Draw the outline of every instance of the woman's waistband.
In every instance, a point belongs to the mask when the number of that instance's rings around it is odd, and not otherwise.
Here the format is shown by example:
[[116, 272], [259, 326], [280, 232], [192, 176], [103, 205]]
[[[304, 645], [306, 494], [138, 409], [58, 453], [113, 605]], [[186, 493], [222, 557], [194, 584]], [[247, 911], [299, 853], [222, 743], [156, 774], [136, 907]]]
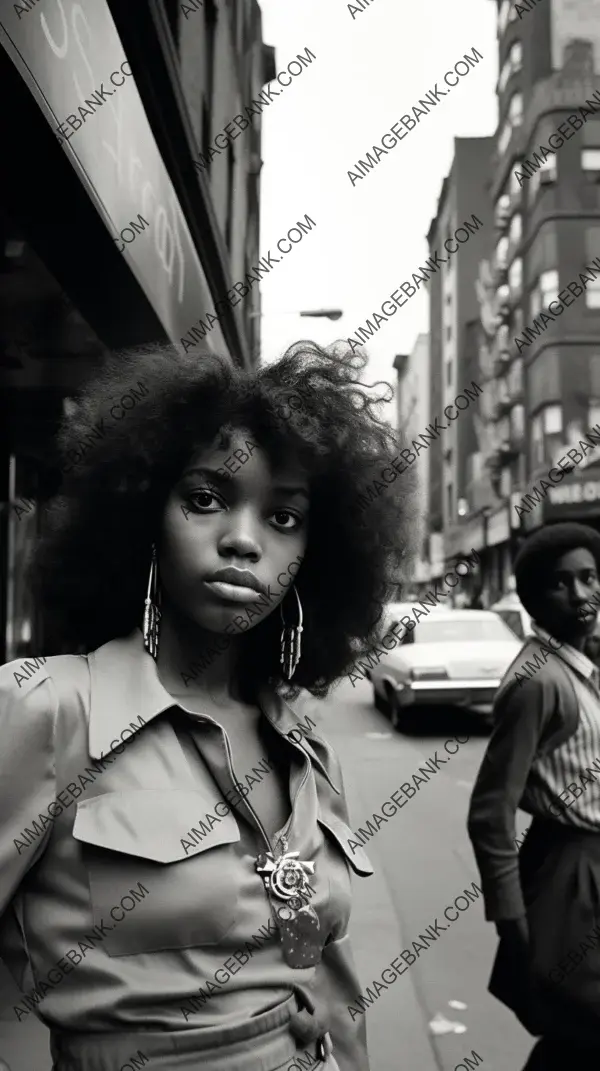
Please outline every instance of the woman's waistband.
[[290, 1027], [290, 1020], [298, 1008], [297, 995], [293, 994], [283, 1002], [238, 1024], [173, 1030], [141, 1030], [82, 1033], [55, 1030], [51, 1034], [51, 1049], [54, 1063], [52, 1071], [140, 1071], [147, 1066], [149, 1071], [228, 1071], [310, 1071], [326, 1060], [331, 1051], [331, 1043], [328, 1034], [302, 1044], [297, 1041]]

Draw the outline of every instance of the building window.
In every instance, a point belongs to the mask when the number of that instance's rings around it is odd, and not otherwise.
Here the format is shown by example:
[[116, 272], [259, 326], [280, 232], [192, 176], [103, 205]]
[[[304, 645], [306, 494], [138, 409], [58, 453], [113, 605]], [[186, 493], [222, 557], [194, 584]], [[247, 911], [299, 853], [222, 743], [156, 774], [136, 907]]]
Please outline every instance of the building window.
[[512, 128], [509, 122], [505, 121], [501, 128], [497, 143], [498, 151], [498, 155], [502, 156], [505, 152], [511, 139], [512, 133]]
[[498, 21], [497, 26], [498, 32], [498, 36], [501, 36], [509, 23], [514, 21], [517, 16], [512, 0], [502, 0], [502, 2], [498, 14]]
[[504, 64], [498, 81], [497, 92], [502, 94], [512, 74], [517, 72], [521, 69], [522, 63], [522, 46], [520, 41], [515, 41], [512, 45]]
[[523, 96], [519, 91], [511, 96], [508, 108], [508, 118], [513, 128], [520, 126], [522, 122], [523, 110]]
[[545, 176], [544, 183], [548, 181], [557, 182], [557, 171], [556, 156], [551, 156], [546, 159], [537, 170], [533, 172], [529, 180], [529, 202], [533, 203], [537, 195], [539, 189], [542, 182], [541, 178], [542, 174]]
[[544, 461], [551, 460], [556, 450], [562, 445], [563, 429], [562, 407], [559, 403], [547, 406], [534, 416], [531, 422], [531, 436], [532, 460], [534, 465], [542, 464]]
[[539, 278], [539, 283], [544, 307], [547, 307], [550, 302], [557, 300], [559, 291], [559, 274], [557, 269], [551, 269], [542, 273]]
[[509, 192], [511, 196], [518, 195], [520, 196], [522, 188], [515, 173], [522, 170], [522, 160], [515, 160], [513, 169], [511, 170], [509, 182]]
[[496, 269], [503, 269], [507, 267], [508, 262], [507, 258], [509, 243], [509, 236], [502, 236], [499, 240], [496, 246], [495, 257], [495, 265]]
[[511, 265], [508, 274], [508, 279], [510, 290], [511, 298], [514, 299], [520, 296], [522, 288], [522, 262], [521, 258], [516, 258]]
[[583, 171], [596, 172], [600, 171], [600, 148], [586, 148], [581, 151], [581, 167]]
[[522, 217], [519, 213], [515, 213], [511, 220], [509, 231], [509, 241], [511, 245], [514, 245], [520, 241], [522, 236]]
[[598, 424], [600, 424], [600, 399], [595, 398], [590, 401], [588, 408], [588, 429], [593, 429]]
[[586, 307], [593, 309], [600, 309], [600, 278], [595, 278], [587, 286], [585, 291], [586, 299]]
[[551, 269], [542, 273], [539, 277], [535, 286], [530, 295], [530, 317], [534, 318], [552, 302], [557, 300], [559, 291], [559, 274], [557, 269]]
[[524, 317], [523, 310], [520, 306], [513, 309], [512, 317], [513, 335], [520, 336], [523, 330], [524, 324]]

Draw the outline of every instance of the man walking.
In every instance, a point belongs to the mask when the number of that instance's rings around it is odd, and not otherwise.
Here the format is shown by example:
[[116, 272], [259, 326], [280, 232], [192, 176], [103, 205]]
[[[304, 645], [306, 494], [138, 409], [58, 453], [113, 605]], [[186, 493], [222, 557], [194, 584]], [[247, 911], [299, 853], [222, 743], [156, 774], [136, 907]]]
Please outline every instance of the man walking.
[[[495, 922], [500, 941], [489, 985], [490, 992], [512, 1009], [529, 1032], [540, 1037], [523, 1071], [552, 1071], [569, 1067], [597, 1067], [600, 1054], [600, 695], [598, 670], [584, 653], [586, 642], [593, 632], [600, 603], [600, 535], [589, 527], [572, 522], [543, 527], [525, 541], [515, 560], [516, 593], [533, 620], [534, 635], [528, 638], [501, 683], [494, 705], [494, 727], [470, 800], [468, 828], [481, 877], [487, 920]], [[534, 817], [520, 852], [515, 842], [515, 818], [518, 807]]]

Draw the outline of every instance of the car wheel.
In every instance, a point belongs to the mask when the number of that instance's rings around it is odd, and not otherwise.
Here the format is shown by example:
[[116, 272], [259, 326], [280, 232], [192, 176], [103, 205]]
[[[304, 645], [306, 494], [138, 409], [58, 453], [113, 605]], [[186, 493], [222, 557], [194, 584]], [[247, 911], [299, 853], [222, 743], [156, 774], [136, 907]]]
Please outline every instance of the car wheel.
[[390, 715], [390, 718], [393, 729], [397, 732], [403, 732], [405, 725], [405, 721], [402, 709], [399, 704], [396, 691], [392, 685], [386, 682], [385, 686], [386, 700]]
[[374, 688], [373, 691], [373, 701], [375, 708], [383, 714], [389, 714], [388, 704], [385, 698]]

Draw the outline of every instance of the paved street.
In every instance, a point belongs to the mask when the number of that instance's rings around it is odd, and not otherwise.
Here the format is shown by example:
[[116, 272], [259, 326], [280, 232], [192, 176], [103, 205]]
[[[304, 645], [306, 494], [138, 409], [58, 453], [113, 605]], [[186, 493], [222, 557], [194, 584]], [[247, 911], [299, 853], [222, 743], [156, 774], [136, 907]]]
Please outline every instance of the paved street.
[[[352, 927], [357, 965], [363, 988], [381, 978], [381, 971], [438, 918], [441, 923], [444, 909], [478, 878], [465, 826], [468, 796], [488, 738], [477, 723], [455, 714], [412, 735], [377, 738], [368, 734], [389, 734], [389, 721], [371, 705], [371, 685], [362, 681], [354, 687], [344, 682], [327, 704], [314, 704], [343, 763], [353, 830], [357, 829], [431, 757], [444, 755], [443, 742], [455, 735], [471, 738], [364, 846], [376, 872], [372, 878], [356, 878]], [[496, 940], [494, 925], [484, 922], [483, 901], [474, 902], [387, 991], [366, 1012], [372, 1071], [452, 1071], [474, 1049], [482, 1059], [482, 1071], [520, 1071], [533, 1042], [514, 1017], [486, 992]], [[437, 1016], [466, 1027], [466, 1032], [433, 1036], [428, 1025]], [[465, 1010], [450, 1007], [451, 1000], [467, 1005]], [[518, 832], [525, 828], [528, 820], [521, 815]]]
[[[364, 992], [401, 951], [409, 948], [436, 918], [442, 923], [444, 909], [478, 879], [464, 825], [468, 796], [485, 744], [486, 734], [462, 718], [450, 718], [408, 737], [389, 734], [389, 722], [371, 706], [371, 688], [366, 681], [354, 687], [344, 682], [330, 701], [300, 704], [303, 711], [312, 710], [342, 758], [353, 830], [364, 825], [389, 797], [437, 752], [442, 757], [444, 741], [455, 735], [472, 737], [364, 846], [376, 872], [371, 878], [355, 879], [355, 903], [352, 926], [357, 965]], [[486, 993], [495, 942], [495, 929], [484, 921], [482, 900], [472, 903], [386, 992], [366, 1011], [372, 1071], [452, 1071], [474, 1050], [482, 1058], [482, 1071], [520, 1071], [532, 1041], [509, 1013]], [[31, 1018], [19, 1025], [14, 1018], [8, 984], [0, 977], [0, 1055], [12, 1071], [50, 1071], [46, 1031]], [[465, 1032], [433, 1035], [428, 1024], [436, 1017], [465, 1026]], [[452, 1000], [467, 1007], [451, 1007]]]

